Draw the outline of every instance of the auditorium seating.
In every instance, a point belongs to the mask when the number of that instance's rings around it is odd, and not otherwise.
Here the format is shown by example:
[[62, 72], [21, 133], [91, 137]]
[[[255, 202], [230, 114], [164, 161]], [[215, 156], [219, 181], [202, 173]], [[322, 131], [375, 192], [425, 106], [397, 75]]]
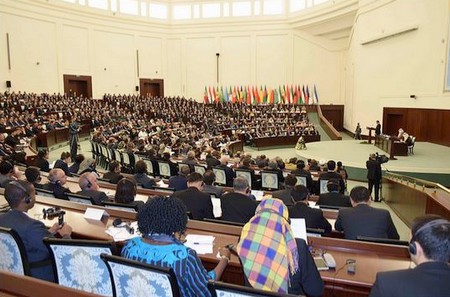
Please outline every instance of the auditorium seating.
[[52, 258], [58, 284], [68, 287], [106, 296], [112, 296], [112, 286], [107, 267], [100, 257], [101, 253], [112, 254], [115, 249], [112, 242], [104, 241], [84, 240], [68, 239], [44, 238], [44, 242], [48, 248]]
[[141, 296], [145, 291], [149, 296], [168, 297], [177, 297], [180, 295], [176, 277], [172, 269], [168, 268], [160, 267], [107, 254], [101, 254], [100, 256], [107, 266], [113, 286], [113, 296], [118, 297], [130, 297]]
[[17, 233], [12, 229], [8, 228], [0, 227], [0, 249], [2, 256], [0, 256], [0, 271], [6, 271], [22, 275], [30, 275], [30, 268], [27, 255], [25, 249], [24, 245], [21, 239]]

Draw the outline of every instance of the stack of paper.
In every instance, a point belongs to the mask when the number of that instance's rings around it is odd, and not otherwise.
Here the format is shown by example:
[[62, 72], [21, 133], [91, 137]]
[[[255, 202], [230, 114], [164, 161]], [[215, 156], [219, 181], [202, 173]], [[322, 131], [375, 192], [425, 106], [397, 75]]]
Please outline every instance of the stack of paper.
[[198, 254], [209, 254], [213, 252], [213, 243], [215, 238], [214, 236], [206, 235], [202, 235], [190, 234], [186, 236], [186, 240], [185, 245], [190, 248], [194, 249], [197, 253]]

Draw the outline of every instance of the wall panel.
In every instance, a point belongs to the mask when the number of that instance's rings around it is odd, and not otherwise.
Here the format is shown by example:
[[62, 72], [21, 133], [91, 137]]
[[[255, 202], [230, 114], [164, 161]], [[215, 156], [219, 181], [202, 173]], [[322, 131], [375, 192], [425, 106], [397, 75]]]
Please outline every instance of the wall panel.
[[63, 25], [61, 29], [61, 67], [63, 74], [89, 74], [91, 65], [89, 57], [89, 52], [90, 48], [89, 43], [89, 32], [87, 28], [79, 27], [68, 25]]

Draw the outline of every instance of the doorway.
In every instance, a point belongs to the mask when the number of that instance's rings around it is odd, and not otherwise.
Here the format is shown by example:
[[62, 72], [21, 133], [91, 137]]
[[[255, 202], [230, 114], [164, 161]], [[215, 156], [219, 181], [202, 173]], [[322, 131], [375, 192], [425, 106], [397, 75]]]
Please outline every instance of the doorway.
[[160, 79], [140, 79], [140, 95], [143, 96], [162, 97], [164, 97], [164, 80]]
[[79, 96], [83, 95], [83, 97], [88, 98], [92, 98], [92, 80], [91, 76], [69, 75], [63, 75], [64, 85], [64, 93], [70, 96]]

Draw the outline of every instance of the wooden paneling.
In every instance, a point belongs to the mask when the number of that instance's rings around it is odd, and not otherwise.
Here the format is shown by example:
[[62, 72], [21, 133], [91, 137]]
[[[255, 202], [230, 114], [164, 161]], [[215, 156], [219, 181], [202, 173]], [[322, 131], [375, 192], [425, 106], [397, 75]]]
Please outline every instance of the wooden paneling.
[[386, 107], [383, 111], [383, 134], [396, 135], [399, 128], [403, 128], [408, 134], [415, 136], [417, 141], [427, 141], [439, 144], [450, 146], [450, 110], [426, 109], [402, 108], [394, 108]]
[[322, 112], [322, 113], [327, 120], [332, 124], [337, 131], [343, 131], [344, 107], [344, 105], [320, 105]]
[[392, 209], [402, 220], [406, 224], [410, 227], [414, 218], [427, 214], [437, 214], [442, 216], [447, 219], [450, 219], [450, 195], [438, 193], [428, 193], [423, 190], [421, 186], [416, 186], [412, 184], [406, 184], [387, 178], [383, 178], [383, 198]]

